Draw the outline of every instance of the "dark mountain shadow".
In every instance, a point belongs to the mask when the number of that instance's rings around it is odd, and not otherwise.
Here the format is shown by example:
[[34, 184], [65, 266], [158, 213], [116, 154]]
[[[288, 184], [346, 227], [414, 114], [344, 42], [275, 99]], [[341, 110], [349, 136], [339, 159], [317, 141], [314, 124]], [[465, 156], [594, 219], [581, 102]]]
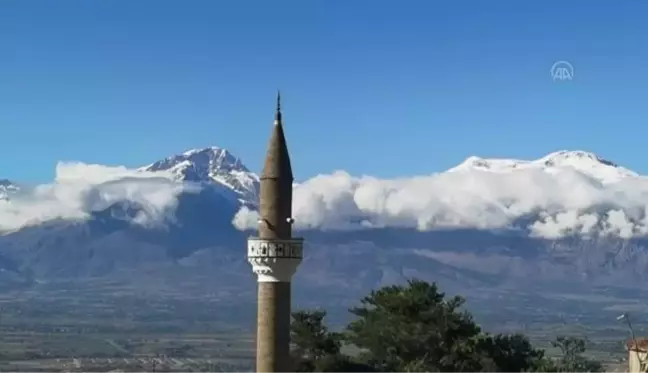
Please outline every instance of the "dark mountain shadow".
[[234, 195], [224, 194], [222, 190], [206, 185], [198, 192], [190, 192], [181, 194], [178, 198], [178, 205], [173, 215], [168, 218], [162, 225], [147, 227], [136, 225], [131, 222], [142, 210], [142, 206], [129, 202], [123, 202], [115, 203], [107, 209], [93, 214], [91, 219], [86, 223], [91, 236], [96, 237], [104, 236], [119, 232], [125, 232], [129, 239], [157, 246], [163, 247], [169, 258], [178, 259], [185, 257], [199, 249], [212, 246], [225, 247], [236, 247], [245, 238], [245, 234], [235, 229], [230, 221], [240, 206]]
[[231, 218], [240, 206], [234, 195], [230, 196], [217, 188], [205, 187], [197, 193], [185, 193], [180, 196], [177, 208], [171, 219], [160, 226], [145, 227], [132, 223], [132, 219], [143, 210], [141, 205], [126, 201], [115, 203], [105, 210], [94, 212], [89, 219], [81, 221], [54, 220], [38, 225], [30, 226], [0, 237], [0, 270], [3, 263], [20, 271], [32, 270], [37, 276], [52, 278], [64, 277], [70, 278], [107, 275], [113, 272], [150, 265], [161, 265], [165, 260], [172, 262], [202, 248], [217, 247], [221, 250], [229, 247], [245, 250], [241, 245], [245, 238], [244, 233], [238, 231], [231, 225]]
[[[318, 230], [301, 230], [294, 233], [306, 239], [305, 259], [297, 276], [301, 281], [295, 290], [303, 295], [330, 294], [359, 294], [376, 287], [414, 277], [443, 282], [450, 289], [476, 289], [506, 286], [532, 289], [536, 284], [549, 283], [554, 287], [595, 283], [624, 286], [648, 276], [648, 238], [625, 240], [613, 237], [590, 239], [574, 236], [553, 240], [531, 237], [524, 228], [502, 230], [450, 229], [423, 232], [406, 228], [376, 228], [348, 231]], [[197, 285], [198, 293], [207, 287], [219, 286], [236, 289], [254, 282], [249, 267], [245, 262], [246, 238], [257, 233], [252, 231], [239, 231], [232, 226], [231, 220], [241, 205], [237, 194], [220, 188], [207, 186], [196, 192], [183, 193], [172, 216], [162, 225], [147, 227], [131, 223], [144, 207], [127, 201], [115, 203], [107, 209], [93, 213], [90, 219], [76, 222], [57, 220], [26, 228], [0, 237], [0, 269], [41, 279], [78, 281], [88, 277], [109, 277], [130, 272], [129, 282], [136, 284], [145, 271], [152, 278], [174, 279], [170, 284], [179, 288]]]
[[245, 240], [245, 233], [235, 229], [232, 224], [232, 218], [237, 211], [240, 205], [214, 188], [204, 188], [198, 193], [185, 193], [180, 196], [174, 219], [162, 228], [147, 229], [140, 227], [130, 227], [129, 232], [131, 237], [138, 240], [165, 247], [167, 255], [174, 260], [184, 258], [199, 249], [209, 247], [240, 247], [241, 242]]
[[303, 230], [297, 231], [295, 235], [301, 235], [308, 241], [316, 242], [320, 244], [339, 245], [351, 242], [369, 242], [380, 247], [440, 250], [458, 252], [490, 251], [515, 252], [515, 255], [527, 258], [534, 258], [542, 252], [538, 249], [544, 247], [552, 241], [525, 236], [518, 231], [489, 231], [474, 229], [453, 229], [430, 231], [420, 231], [408, 228], [375, 228], [352, 231], [333, 231]]

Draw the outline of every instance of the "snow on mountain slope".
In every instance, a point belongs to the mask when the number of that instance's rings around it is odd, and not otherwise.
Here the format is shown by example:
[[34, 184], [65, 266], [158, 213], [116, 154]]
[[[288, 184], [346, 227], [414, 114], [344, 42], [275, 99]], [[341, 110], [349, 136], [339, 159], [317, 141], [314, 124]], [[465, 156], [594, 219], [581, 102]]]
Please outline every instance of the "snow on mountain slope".
[[19, 191], [20, 189], [17, 185], [10, 181], [6, 179], [0, 179], [0, 200], [7, 200], [10, 195]]
[[[102, 212], [117, 204], [124, 206], [137, 206], [137, 212], [131, 216], [129, 222], [143, 226], [163, 225], [172, 220], [181, 195], [186, 192], [196, 192], [200, 189], [192, 185], [178, 183], [172, 179], [170, 174], [163, 172], [144, 172], [133, 170], [120, 166], [114, 167], [74, 162], [58, 162], [55, 177], [51, 183], [21, 187], [19, 193], [10, 194], [7, 199], [0, 201], [0, 235], [11, 233], [28, 226], [39, 225], [53, 220], [80, 221], [90, 219], [95, 212]], [[12, 186], [7, 186], [9, 192], [14, 190]]]
[[240, 160], [225, 149], [214, 147], [200, 149], [192, 149], [181, 154], [175, 155], [141, 168], [140, 170], [149, 172], [168, 171], [175, 175], [177, 181], [206, 182], [214, 182], [222, 185], [237, 193], [240, 197], [241, 202], [249, 204], [257, 204], [259, 189], [259, 177], [247, 169]]
[[[358, 229], [382, 227], [414, 228], [423, 231], [442, 229], [471, 229], [488, 230], [511, 229], [541, 237], [554, 239], [572, 235], [614, 235], [624, 238], [648, 236], [648, 178], [584, 151], [559, 151], [533, 161], [506, 159], [486, 159], [472, 157], [448, 171], [427, 175], [386, 180], [367, 176], [355, 177], [343, 171], [327, 175], [319, 175], [295, 187], [293, 207], [296, 228], [337, 229]], [[257, 223], [257, 212], [242, 207], [232, 221], [238, 229], [253, 228]]]
[[[240, 160], [224, 149], [212, 147], [203, 149], [196, 149], [172, 156], [138, 169], [131, 169], [121, 166], [107, 166], [74, 162], [59, 162], [56, 167], [56, 174], [53, 182], [22, 189], [15, 198], [10, 195], [18, 188], [11, 182], [0, 182], [0, 234], [6, 234], [30, 226], [38, 225], [53, 220], [82, 221], [93, 217], [95, 213], [110, 210], [112, 215], [115, 206], [131, 210], [124, 219], [141, 226], [155, 226], [173, 221], [180, 203], [180, 198], [188, 193], [214, 196], [214, 192], [230, 201], [253, 207], [258, 204], [259, 177], [245, 167]], [[226, 222], [233, 213], [221, 205]], [[207, 184], [211, 187], [202, 194], [201, 189]], [[184, 206], [196, 210], [200, 209]]]
[[[602, 232], [628, 238], [648, 235], [648, 178], [584, 151], [563, 151], [553, 153], [534, 161], [470, 158], [458, 166], [444, 172], [407, 178], [383, 179], [367, 176], [355, 177], [343, 171], [320, 175], [294, 185], [293, 215], [296, 228], [333, 229], [360, 229], [382, 227], [414, 228], [422, 231], [464, 228], [485, 230], [500, 229], [516, 229], [546, 238], [557, 238], [573, 234], [589, 234]], [[254, 210], [258, 203], [259, 189], [259, 176], [252, 172], [236, 157], [220, 147], [189, 150], [138, 169], [61, 162], [57, 167], [54, 183], [37, 186], [11, 200], [0, 203], [0, 230], [5, 232], [55, 219], [83, 220], [118, 203], [140, 206], [132, 222], [143, 225], [164, 223], [173, 218], [182, 196], [191, 189], [196, 190], [196, 184], [216, 186], [212, 191], [244, 206], [236, 213], [221, 211], [239, 229], [256, 228], [258, 219]], [[194, 199], [191, 205], [183, 205], [184, 210], [207, 208], [205, 204]]]
[[558, 169], [563, 168], [570, 168], [599, 181], [604, 184], [613, 183], [628, 177], [636, 177], [640, 175], [625, 168], [621, 167], [614, 163], [601, 158], [592, 153], [583, 151], [563, 151], [555, 152], [536, 160], [530, 161], [510, 159], [485, 159], [473, 156], [469, 157], [461, 164], [449, 170], [451, 172], [477, 170], [495, 172], [509, 172], [522, 169], [535, 169], [550, 173], [554, 172]]

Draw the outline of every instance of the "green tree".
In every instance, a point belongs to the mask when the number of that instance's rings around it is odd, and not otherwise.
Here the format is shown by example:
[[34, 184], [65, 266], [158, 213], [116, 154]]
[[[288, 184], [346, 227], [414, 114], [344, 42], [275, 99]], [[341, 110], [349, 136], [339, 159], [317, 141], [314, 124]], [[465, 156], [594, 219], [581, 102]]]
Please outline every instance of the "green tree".
[[540, 368], [546, 366], [544, 355], [544, 351], [534, 348], [527, 337], [521, 334], [514, 334], [510, 335], [500, 334], [492, 336], [488, 335], [483, 337], [480, 342], [480, 349], [484, 355], [488, 357], [494, 370], [505, 372], [518, 372], [531, 370], [535, 371]]
[[582, 355], [586, 352], [587, 339], [572, 337], [560, 336], [556, 338], [556, 340], [551, 342], [552, 346], [559, 349], [561, 353], [560, 357], [554, 361], [555, 371], [558, 372], [600, 372], [604, 370], [600, 362], [588, 358]]
[[[360, 301], [360, 306], [349, 310], [357, 318], [347, 326], [344, 334], [330, 332], [324, 324], [325, 311], [302, 311], [293, 313], [292, 332], [292, 354], [296, 371], [332, 372], [337, 371], [392, 371], [425, 372], [462, 371], [541, 372], [587, 371], [596, 372], [601, 371], [601, 363], [584, 358], [585, 341], [575, 338], [559, 337], [553, 344], [562, 351], [561, 357], [555, 360], [544, 357], [544, 351], [534, 348], [526, 336], [519, 334], [501, 334], [491, 335], [483, 332], [468, 312], [463, 309], [464, 300], [457, 296], [448, 298], [438, 289], [436, 284], [411, 279], [406, 285], [385, 287], [371, 293]], [[345, 344], [353, 345], [362, 351], [356, 358], [341, 354], [341, 347]]]
[[364, 356], [365, 360], [375, 365], [379, 370], [396, 371], [471, 371], [480, 370], [483, 360], [478, 351], [480, 329], [474, 322], [470, 314], [461, 310], [464, 300], [460, 297], [445, 299], [445, 294], [439, 291], [436, 284], [417, 280], [409, 280], [407, 286], [389, 286], [372, 292], [361, 301], [361, 306], [349, 310], [359, 318], [348, 326], [346, 336], [349, 342], [365, 351]]
[[340, 353], [342, 335], [340, 333], [330, 332], [323, 322], [326, 311], [299, 311], [292, 314], [293, 319], [291, 325], [291, 340], [292, 344], [291, 355], [295, 371], [302, 372], [338, 372], [342, 371], [353, 372], [368, 372], [373, 371], [372, 367], [352, 360], [347, 356]]
[[295, 348], [295, 352], [308, 359], [316, 360], [326, 355], [335, 354], [339, 354], [341, 343], [341, 337], [340, 333], [330, 332], [323, 322], [327, 312], [320, 310], [314, 311], [297, 311], [292, 314], [293, 320], [291, 326], [291, 339]]
[[347, 327], [346, 340], [363, 350], [363, 360], [373, 365], [379, 371], [492, 371], [515, 372], [535, 370], [545, 365], [544, 351], [533, 348], [528, 338], [520, 334], [507, 335], [501, 334], [493, 335], [485, 334], [474, 321], [470, 313], [463, 309], [464, 299], [458, 296], [446, 298], [445, 294], [440, 292], [436, 284], [418, 280], [411, 280], [404, 286], [389, 286], [372, 292], [361, 301], [361, 306], [349, 310], [358, 318]]
[[295, 371], [315, 371], [317, 362], [325, 356], [334, 355], [339, 355], [340, 351], [340, 334], [329, 332], [323, 321], [326, 311], [317, 311], [297, 311], [292, 314], [291, 333], [291, 341], [293, 345], [291, 353]]
[[359, 362], [343, 354], [336, 354], [334, 355], [328, 355], [324, 356], [315, 363], [315, 372], [372, 372], [377, 371], [369, 365]]

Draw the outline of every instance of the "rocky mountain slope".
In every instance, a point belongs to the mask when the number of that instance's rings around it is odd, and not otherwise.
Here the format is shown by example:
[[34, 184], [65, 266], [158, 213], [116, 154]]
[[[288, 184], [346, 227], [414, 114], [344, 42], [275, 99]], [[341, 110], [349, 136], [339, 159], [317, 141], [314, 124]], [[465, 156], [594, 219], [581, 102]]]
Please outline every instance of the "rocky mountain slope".
[[259, 185], [259, 177], [244, 166], [241, 160], [226, 150], [215, 147], [201, 149], [192, 149], [181, 154], [169, 157], [142, 168], [139, 170], [152, 172], [163, 171], [170, 171], [177, 182], [196, 182], [208, 184], [217, 184], [229, 189], [238, 195], [240, 202], [254, 204], [258, 201]]

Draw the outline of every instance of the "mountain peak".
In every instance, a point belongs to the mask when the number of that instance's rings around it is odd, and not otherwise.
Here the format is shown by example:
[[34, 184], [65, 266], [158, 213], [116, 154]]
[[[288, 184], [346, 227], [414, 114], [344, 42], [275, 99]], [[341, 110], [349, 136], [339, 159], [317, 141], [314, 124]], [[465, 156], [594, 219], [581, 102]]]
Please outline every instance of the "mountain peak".
[[602, 158], [591, 152], [579, 150], [572, 151], [566, 150], [561, 150], [548, 154], [537, 161], [544, 161], [548, 166], [553, 164], [567, 162], [571, 161], [584, 162], [592, 162], [599, 163], [603, 165], [614, 167], [620, 167], [615, 163], [610, 161]]
[[561, 150], [549, 154], [539, 159], [530, 161], [526, 160], [510, 159], [486, 159], [475, 156], [471, 156], [459, 165], [448, 171], [477, 170], [493, 172], [511, 172], [522, 169], [537, 169], [550, 172], [549, 171], [556, 168], [571, 168], [603, 183], [614, 182], [629, 176], [639, 176], [634, 172], [620, 166], [613, 162], [600, 157], [591, 152], [579, 150]]
[[226, 149], [214, 146], [210, 147], [191, 149], [180, 154], [171, 156], [144, 167], [139, 170], [152, 172], [161, 171], [169, 171], [180, 181], [216, 183], [224, 185], [240, 195], [241, 199], [247, 202], [255, 202], [258, 197], [258, 176], [250, 171], [241, 160]]
[[220, 170], [235, 170], [249, 172], [249, 171], [243, 164], [241, 160], [226, 149], [213, 146], [209, 147], [192, 149], [186, 151], [180, 155], [170, 157], [166, 159], [181, 158], [201, 163], [209, 162], [212, 168], [216, 168]]
[[21, 189], [18, 185], [7, 179], [0, 179], [0, 200], [8, 200], [10, 195], [19, 191]]

